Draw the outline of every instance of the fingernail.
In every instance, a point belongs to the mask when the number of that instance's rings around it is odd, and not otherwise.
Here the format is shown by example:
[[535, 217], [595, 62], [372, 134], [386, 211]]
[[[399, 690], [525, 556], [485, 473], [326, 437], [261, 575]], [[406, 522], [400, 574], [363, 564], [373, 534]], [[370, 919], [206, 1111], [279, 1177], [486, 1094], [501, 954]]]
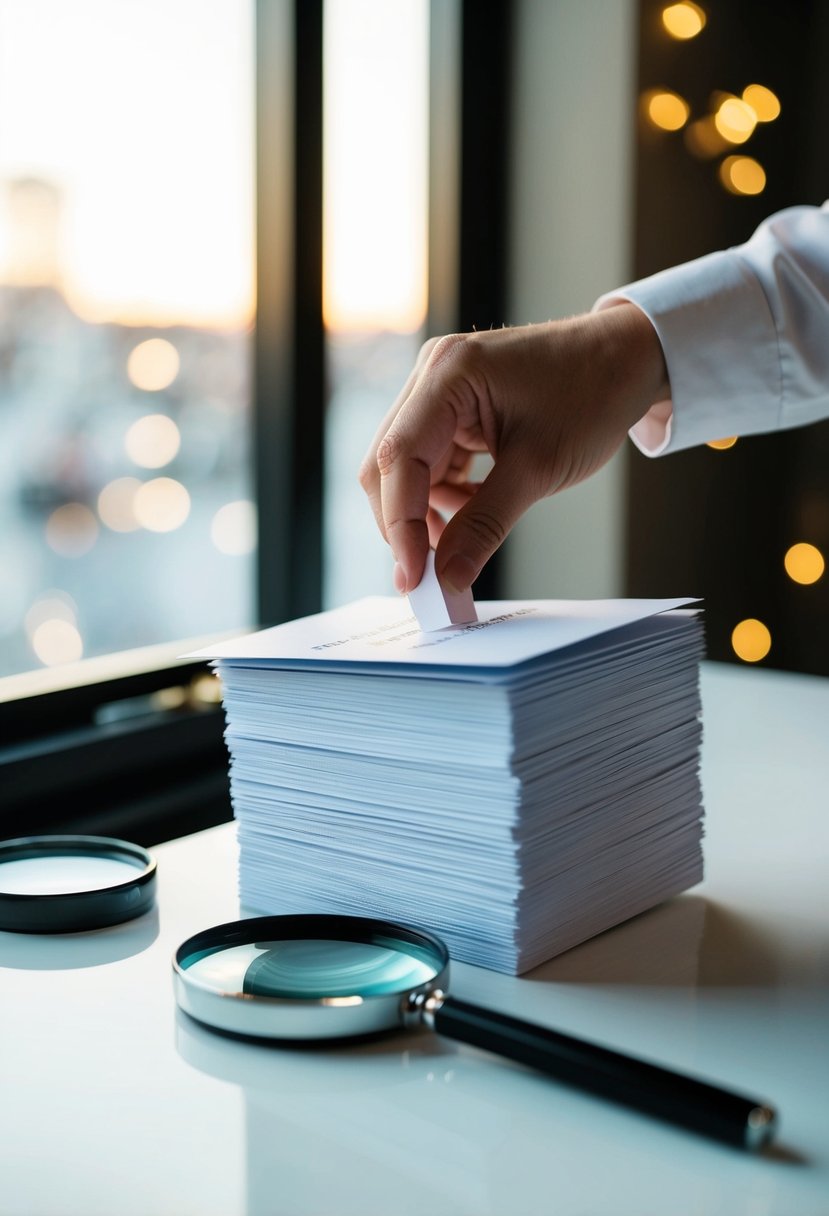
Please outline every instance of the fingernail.
[[459, 594], [467, 590], [471, 585], [477, 574], [474, 564], [467, 558], [460, 554], [453, 554], [438, 573], [438, 578], [442, 586], [452, 594]]
[[407, 587], [407, 581], [405, 572], [399, 563], [395, 563], [393, 574], [393, 583], [395, 588], [400, 595], [405, 594]]

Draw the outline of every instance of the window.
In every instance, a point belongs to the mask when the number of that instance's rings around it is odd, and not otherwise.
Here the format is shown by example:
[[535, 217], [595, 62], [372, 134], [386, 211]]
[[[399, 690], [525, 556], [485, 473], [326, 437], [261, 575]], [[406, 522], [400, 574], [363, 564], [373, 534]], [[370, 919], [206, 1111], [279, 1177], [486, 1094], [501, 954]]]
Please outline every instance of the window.
[[[124, 835], [146, 844], [230, 817], [222, 715], [202, 665], [177, 662], [181, 641], [108, 656], [104, 651], [303, 615], [333, 601], [388, 588], [391, 562], [356, 483], [357, 463], [378, 421], [401, 386], [419, 345], [427, 301], [427, 215], [431, 331], [500, 323], [507, 134], [503, 106], [509, 6], [497, 0], [382, 3], [369, 0], [143, 0], [133, 5], [82, 0], [66, 9], [56, 0], [0, 0], [4, 54], [28, 61], [36, 123], [27, 150], [5, 144], [0, 112], [0, 173], [6, 183], [5, 233], [13, 223], [17, 240], [4, 244], [0, 355], [0, 548], [0, 653], [7, 677], [0, 682], [0, 767], [5, 835], [60, 829]], [[337, 167], [359, 125], [370, 121], [385, 144], [360, 172]], [[353, 65], [361, 45], [397, 68], [354, 86]], [[90, 265], [71, 263], [84, 289], [69, 274], [70, 237], [80, 204]], [[323, 43], [329, 56], [327, 190], [323, 190]], [[323, 197], [343, 212], [328, 216], [326, 275], [323, 271]], [[20, 76], [4, 71], [0, 89], [25, 88]], [[356, 250], [356, 279], [338, 276]], [[44, 28], [50, 30], [50, 62], [43, 62]], [[52, 114], [66, 138], [50, 138]], [[256, 213], [255, 291], [252, 220]], [[326, 399], [326, 352], [332, 393]]]
[[326, 325], [329, 387], [326, 422], [325, 541], [324, 600], [328, 607], [366, 595], [391, 593], [391, 561], [356, 480], [356, 470], [378, 425], [406, 381], [422, 341], [427, 308], [429, 11], [427, 0], [326, 0], [324, 56], [324, 316]]
[[0, 675], [244, 625], [254, 621], [253, 554], [257, 524], [249, 468], [250, 337], [254, 270], [253, 7], [249, 0], [154, 0], [114, 5], [104, 0], [0, 0]]

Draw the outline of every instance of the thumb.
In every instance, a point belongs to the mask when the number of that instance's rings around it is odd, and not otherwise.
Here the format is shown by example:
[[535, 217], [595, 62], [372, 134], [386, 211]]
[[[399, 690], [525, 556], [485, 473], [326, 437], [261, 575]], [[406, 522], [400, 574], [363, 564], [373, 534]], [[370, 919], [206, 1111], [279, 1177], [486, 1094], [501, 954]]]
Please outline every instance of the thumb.
[[446, 526], [436, 550], [435, 567], [439, 582], [451, 593], [460, 593], [470, 587], [487, 561], [502, 543], [516, 522], [535, 500], [526, 488], [526, 471], [515, 458], [504, 455], [498, 459], [486, 478], [466, 504], [458, 511]]

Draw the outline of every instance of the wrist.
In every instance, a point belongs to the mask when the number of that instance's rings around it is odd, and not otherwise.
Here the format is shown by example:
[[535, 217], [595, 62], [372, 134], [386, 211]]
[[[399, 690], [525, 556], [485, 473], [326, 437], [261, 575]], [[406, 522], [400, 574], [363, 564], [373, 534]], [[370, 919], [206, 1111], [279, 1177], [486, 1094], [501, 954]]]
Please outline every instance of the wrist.
[[634, 426], [656, 404], [670, 399], [671, 392], [669, 376], [661, 343], [653, 325], [647, 316], [636, 304], [624, 299], [612, 300], [601, 311], [591, 314], [601, 328], [602, 345], [611, 369], [612, 381], [618, 390], [619, 404], [625, 411], [628, 428]]

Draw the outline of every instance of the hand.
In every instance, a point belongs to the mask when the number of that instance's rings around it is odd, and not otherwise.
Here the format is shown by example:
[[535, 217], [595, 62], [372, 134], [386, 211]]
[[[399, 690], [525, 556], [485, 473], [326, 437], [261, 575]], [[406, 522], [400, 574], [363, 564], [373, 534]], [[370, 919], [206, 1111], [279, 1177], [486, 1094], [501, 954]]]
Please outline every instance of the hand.
[[[360, 480], [396, 560], [395, 586], [403, 594], [419, 584], [430, 542], [436, 549], [436, 573], [449, 591], [465, 591], [523, 513], [537, 500], [573, 485], [600, 469], [618, 449], [629, 430], [654, 403], [670, 395], [660, 342], [648, 318], [633, 304], [623, 302], [606, 310], [558, 322], [445, 337], [425, 343], [405, 387], [379, 429], [360, 470]], [[479, 484], [468, 481], [472, 458], [487, 451], [495, 461], [487, 477]], [[441, 512], [455, 513], [446, 524]]]

